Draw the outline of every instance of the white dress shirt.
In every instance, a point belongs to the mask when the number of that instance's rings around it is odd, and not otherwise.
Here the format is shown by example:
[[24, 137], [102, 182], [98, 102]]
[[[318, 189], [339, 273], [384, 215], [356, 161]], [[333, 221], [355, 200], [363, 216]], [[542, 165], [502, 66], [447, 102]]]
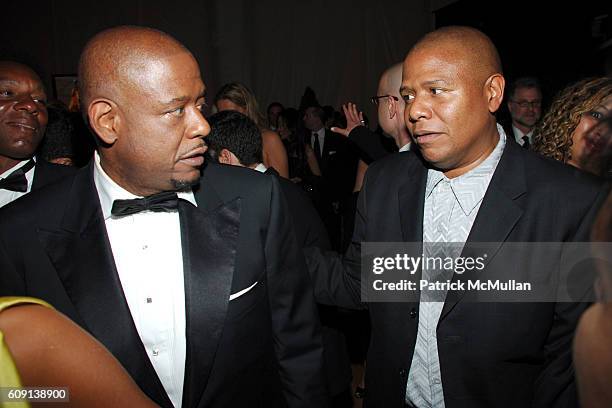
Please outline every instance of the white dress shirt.
[[523, 139], [524, 135], [528, 137], [529, 143], [531, 146], [532, 142], [533, 129], [527, 133], [524, 133], [519, 129], [513, 125], [512, 126], [512, 130], [516, 141], [519, 145], [523, 146], [525, 142]]
[[410, 151], [411, 147], [411, 143], [410, 142], [406, 144], [399, 149], [399, 152], [403, 152]]
[[321, 155], [323, 155], [324, 147], [325, 132], [325, 128], [323, 127], [317, 131], [313, 131], [310, 143], [314, 151], [314, 147], [315, 137], [314, 139], [315, 134], [318, 136], [320, 148]]
[[[95, 156], [94, 180], [98, 194], [114, 259], [125, 297], [138, 333], [153, 366], [170, 399], [175, 407], [181, 407], [183, 389], [186, 354], [186, 326], [184, 280], [180, 224], [178, 212], [143, 212], [122, 217], [113, 217], [111, 211], [113, 200], [139, 198], [116, 184], [102, 169], [97, 152]], [[190, 189], [186, 192], [179, 192], [178, 196], [196, 205], [193, 193]]]
[[[31, 191], [35, 170], [35, 166], [25, 174], [28, 183], [26, 192], [20, 192], [0, 189], [0, 207], [2, 207], [17, 199]], [[12, 173], [25, 165], [31, 159], [23, 160], [13, 167], [9, 169], [0, 175], [0, 180], [8, 177]]]

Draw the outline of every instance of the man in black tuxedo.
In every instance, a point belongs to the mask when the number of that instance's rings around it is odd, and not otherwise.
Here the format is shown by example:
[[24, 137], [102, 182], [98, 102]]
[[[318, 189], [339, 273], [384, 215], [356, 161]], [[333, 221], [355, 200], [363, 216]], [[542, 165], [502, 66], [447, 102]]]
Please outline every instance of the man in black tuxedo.
[[324, 127], [326, 120], [324, 109], [319, 106], [310, 106], [305, 109], [303, 120], [307, 135], [304, 141], [311, 146], [317, 160], [321, 172], [320, 185], [320, 196], [315, 204], [329, 233], [333, 248], [337, 250], [340, 248], [341, 234], [340, 208], [351, 195], [355, 179], [358, 157], [355, 151], [342, 136]]
[[99, 143], [94, 161], [70, 178], [6, 207], [0, 215], [0, 294], [42, 297], [90, 332], [116, 356], [145, 393], [159, 405], [189, 407], [280, 406], [301, 407], [326, 406], [327, 399], [322, 380], [322, 348], [316, 309], [305, 267], [277, 181], [231, 167], [210, 166], [199, 176], [206, 148], [202, 138], [211, 130], [202, 113], [205, 89], [197, 62], [187, 49], [170, 36], [150, 28], [118, 27], [101, 32], [88, 42], [80, 58], [79, 73], [83, 106]]
[[[571, 343], [577, 320], [587, 304], [580, 302], [531, 302], [479, 303], [464, 291], [452, 289], [442, 293], [443, 297], [431, 298], [429, 290], [411, 292], [418, 300], [361, 303], [362, 288], [361, 251], [363, 242], [415, 242], [420, 249], [409, 253], [419, 258], [426, 249], [423, 241], [435, 243], [454, 242], [467, 251], [472, 243], [487, 242], [495, 246], [482, 271], [468, 271], [445, 277], [451, 282], [490, 278], [500, 271], [500, 259], [507, 259], [514, 242], [553, 242], [586, 241], [595, 212], [607, 194], [604, 186], [569, 167], [542, 158], [509, 141], [493, 115], [503, 101], [504, 81], [497, 51], [487, 36], [472, 27], [445, 27], [423, 37], [409, 52], [404, 62], [401, 95], [406, 103], [404, 118], [418, 152], [389, 156], [372, 164], [368, 170], [359, 199], [353, 242], [342, 259], [311, 248], [307, 258], [315, 283], [317, 301], [369, 309], [372, 325], [372, 335], [367, 358], [366, 385], [366, 405], [378, 407], [565, 407], [577, 405], [571, 357]], [[432, 277], [430, 266], [416, 270], [417, 280]], [[514, 258], [517, 263], [530, 260]], [[547, 268], [544, 273], [557, 273]]]
[[75, 172], [72, 168], [52, 164], [40, 159], [35, 159], [34, 155], [43, 137], [47, 123], [46, 94], [40, 78], [31, 68], [19, 63], [8, 61], [0, 61], [0, 207], [5, 205], [30, 192], [60, 179]]

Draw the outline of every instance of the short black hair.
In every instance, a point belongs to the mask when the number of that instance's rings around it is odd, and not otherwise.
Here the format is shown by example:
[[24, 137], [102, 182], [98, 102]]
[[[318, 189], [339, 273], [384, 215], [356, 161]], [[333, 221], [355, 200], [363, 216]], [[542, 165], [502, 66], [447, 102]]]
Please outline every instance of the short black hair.
[[70, 114], [64, 109], [51, 105], [47, 106], [48, 116], [48, 123], [46, 129], [45, 135], [40, 145], [38, 154], [45, 160], [48, 161], [59, 158], [72, 158], [75, 156], [73, 142], [74, 127], [71, 121]]
[[211, 133], [204, 139], [208, 145], [207, 156], [212, 162], [219, 162], [219, 154], [222, 149], [226, 149], [233, 153], [244, 166], [251, 166], [262, 162], [262, 139], [260, 131], [256, 124], [247, 116], [236, 111], [227, 110], [219, 112], [211, 116], [208, 120], [211, 127]]
[[520, 88], [535, 88], [542, 93], [541, 84], [537, 77], [528, 76], [526, 77], [520, 77], [514, 80], [510, 85], [508, 89], [508, 99], [512, 99], [516, 90]]

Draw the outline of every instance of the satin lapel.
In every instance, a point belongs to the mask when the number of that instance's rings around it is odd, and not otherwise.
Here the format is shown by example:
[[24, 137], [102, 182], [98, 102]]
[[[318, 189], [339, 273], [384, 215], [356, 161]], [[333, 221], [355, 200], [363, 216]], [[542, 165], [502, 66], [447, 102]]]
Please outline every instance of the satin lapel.
[[[210, 186], [204, 185], [209, 194], [197, 194], [199, 208], [181, 199], [179, 207], [184, 266], [186, 314], [186, 342], [187, 347], [183, 401], [183, 406], [194, 407], [198, 405], [208, 381], [223, 328], [231, 290], [240, 222], [240, 198], [206, 211], [220, 201]], [[200, 198], [204, 196], [208, 196], [206, 205]]]
[[[523, 209], [517, 204], [517, 199], [526, 193], [526, 176], [521, 155], [525, 153], [516, 149], [523, 149], [515, 143], [507, 142], [506, 147], [495, 173], [490, 183], [467, 240], [462, 257], [475, 257], [481, 255], [474, 249], [469, 249], [469, 243], [475, 243], [480, 242], [487, 243], [487, 259], [483, 271], [470, 271], [463, 274], [454, 274], [452, 281], [464, 281], [478, 279], [478, 275], [486, 271], [486, 266], [495, 256], [523, 214]], [[449, 291], [441, 314], [440, 321], [448, 314], [461, 299], [467, 291]]]
[[172, 406], [152, 366], [132, 320], [130, 311], [124, 296], [115, 265], [92, 176], [92, 167], [88, 166], [78, 172], [69, 195], [61, 229], [53, 231], [39, 230], [39, 238], [58, 274], [81, 319], [81, 324], [113, 353], [147, 395], [163, 406]]

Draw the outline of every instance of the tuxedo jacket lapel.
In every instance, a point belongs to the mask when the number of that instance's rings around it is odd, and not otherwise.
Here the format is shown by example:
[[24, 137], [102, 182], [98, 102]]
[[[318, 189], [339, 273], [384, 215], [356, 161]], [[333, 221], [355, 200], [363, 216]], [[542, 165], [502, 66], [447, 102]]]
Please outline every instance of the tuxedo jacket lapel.
[[67, 203], [61, 227], [55, 230], [39, 230], [39, 238], [58, 274], [80, 318], [80, 324], [111, 351], [145, 392], [158, 403], [164, 406], [172, 406], [142, 344], [123, 293], [120, 280], [117, 273], [92, 175], [93, 168], [91, 164], [78, 172], [66, 201]]
[[207, 184], [196, 194], [197, 208], [188, 202], [181, 200], [179, 204], [185, 280], [186, 324], [187, 349], [183, 398], [183, 406], [194, 407], [198, 405], [208, 382], [215, 355], [222, 333], [230, 295], [239, 233], [240, 217], [240, 198], [224, 204], [211, 186]]
[[[515, 149], [523, 149], [516, 144], [506, 142], [505, 149], [485, 195], [467, 240], [462, 257], [475, 257], [480, 256], [476, 247], [470, 248], [470, 244], [480, 242], [492, 244], [493, 246], [487, 245], [487, 258], [483, 271], [472, 270], [461, 274], [454, 273], [452, 281], [464, 281], [477, 279], [480, 273], [486, 273], [486, 265], [490, 263], [508, 237], [523, 214], [523, 210], [517, 202], [518, 198], [526, 193], [526, 174], [520, 157]], [[465, 291], [449, 291], [441, 314], [440, 321], [448, 314], [465, 294]]]

